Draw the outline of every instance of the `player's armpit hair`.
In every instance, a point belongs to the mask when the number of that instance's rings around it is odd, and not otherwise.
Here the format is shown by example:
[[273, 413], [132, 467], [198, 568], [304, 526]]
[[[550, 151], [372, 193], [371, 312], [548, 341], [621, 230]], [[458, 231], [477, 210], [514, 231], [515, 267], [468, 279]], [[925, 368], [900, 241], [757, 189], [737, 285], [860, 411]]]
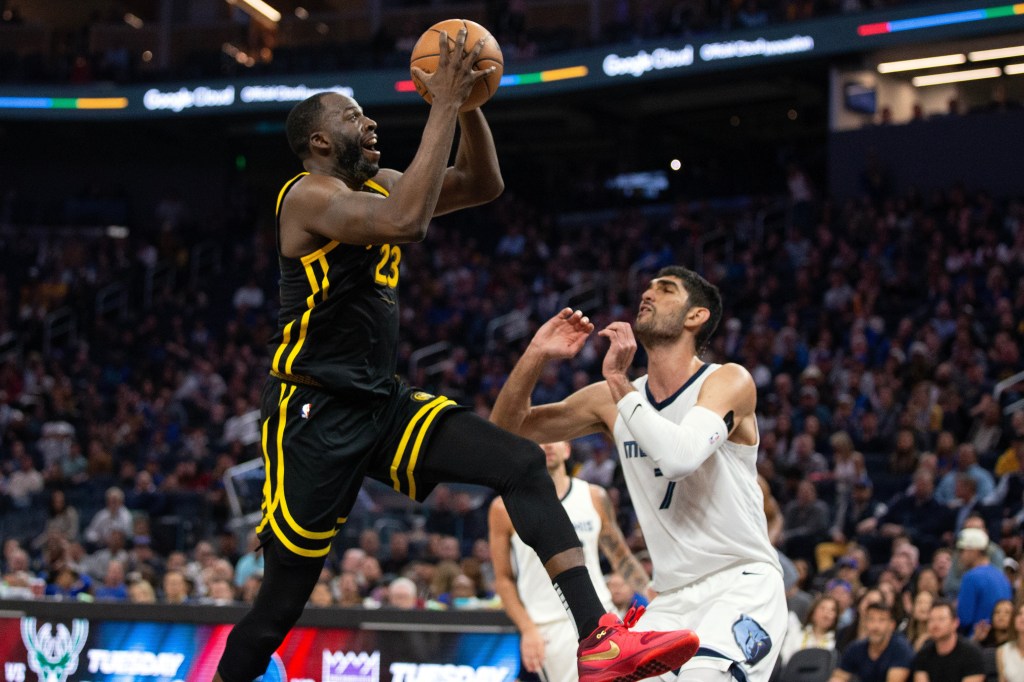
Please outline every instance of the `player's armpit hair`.
[[696, 406], [689, 410], [681, 423], [677, 424], [663, 417], [642, 399], [639, 392], [632, 391], [619, 401], [617, 408], [640, 448], [655, 464], [667, 480], [678, 480], [692, 473], [725, 442], [729, 434], [729, 430], [723, 418], [707, 408]]

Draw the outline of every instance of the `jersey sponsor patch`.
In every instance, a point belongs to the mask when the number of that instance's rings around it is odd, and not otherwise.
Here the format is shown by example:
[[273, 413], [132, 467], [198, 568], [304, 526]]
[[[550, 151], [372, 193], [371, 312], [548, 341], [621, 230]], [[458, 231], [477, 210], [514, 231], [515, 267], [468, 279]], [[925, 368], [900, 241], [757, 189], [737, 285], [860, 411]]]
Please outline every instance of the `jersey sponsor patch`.
[[772, 645], [771, 637], [761, 625], [744, 613], [733, 625], [732, 629], [735, 640], [745, 656], [745, 662], [749, 665], [753, 665], [765, 658], [771, 649]]

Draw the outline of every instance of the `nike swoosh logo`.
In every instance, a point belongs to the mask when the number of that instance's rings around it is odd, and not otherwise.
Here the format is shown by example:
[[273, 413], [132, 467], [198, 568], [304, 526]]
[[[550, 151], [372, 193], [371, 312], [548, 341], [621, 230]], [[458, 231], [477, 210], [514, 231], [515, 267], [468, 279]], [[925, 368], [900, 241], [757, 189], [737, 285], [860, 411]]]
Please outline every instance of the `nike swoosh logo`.
[[605, 651], [588, 654], [580, 657], [580, 662], [600, 661], [616, 659], [620, 653], [620, 647], [613, 641], [609, 643], [609, 648]]
[[394, 305], [396, 303], [388, 297], [381, 293], [378, 293], [379, 298], [385, 302], [390, 305]]
[[743, 571], [742, 570], [741, 575], [764, 575], [761, 573], [747, 571]]

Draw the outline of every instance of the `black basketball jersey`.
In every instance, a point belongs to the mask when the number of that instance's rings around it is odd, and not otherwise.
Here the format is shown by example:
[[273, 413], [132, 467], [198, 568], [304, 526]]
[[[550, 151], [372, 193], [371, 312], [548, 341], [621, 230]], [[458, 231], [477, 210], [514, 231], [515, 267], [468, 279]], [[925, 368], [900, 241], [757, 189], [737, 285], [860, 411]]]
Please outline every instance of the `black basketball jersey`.
[[[280, 211], [285, 195], [306, 173], [302, 173], [287, 182], [279, 193], [276, 210], [280, 269], [280, 309], [278, 329], [270, 343], [271, 373], [281, 379], [321, 387], [333, 393], [358, 397], [368, 394], [387, 396], [395, 380], [399, 315], [397, 290], [402, 252], [398, 245], [350, 245], [332, 241], [300, 259], [284, 257], [280, 252]], [[367, 181], [362, 189], [388, 197], [388, 191], [374, 181]]]

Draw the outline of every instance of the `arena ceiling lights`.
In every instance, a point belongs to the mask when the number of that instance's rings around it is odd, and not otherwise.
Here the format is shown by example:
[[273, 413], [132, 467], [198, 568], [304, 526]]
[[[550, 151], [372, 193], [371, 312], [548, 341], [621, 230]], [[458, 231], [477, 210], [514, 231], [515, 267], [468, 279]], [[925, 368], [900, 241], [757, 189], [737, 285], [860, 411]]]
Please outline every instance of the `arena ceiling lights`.
[[1018, 46], [974, 51], [968, 52], [968, 57], [970, 61], [974, 62], [999, 59], [1011, 58], [1024, 56], [1024, 45]]
[[967, 60], [965, 54], [952, 54], [939, 56], [880, 63], [877, 68], [878, 72], [883, 74], [947, 66], [952, 66], [964, 64]]
[[280, 12], [263, 0], [226, 0], [228, 4], [235, 6], [241, 9], [258, 21], [268, 22], [271, 27], [276, 26], [280, 21], [282, 16]]
[[998, 67], [990, 67], [986, 68], [960, 71], [947, 73], [919, 76], [912, 78], [912, 84], [916, 87], [921, 87], [954, 83], [999, 77], [1002, 73], [1002, 69]]
[[1004, 66], [1004, 73], [1007, 75], [1020, 75], [1024, 74], [1024, 63], [1014, 64]]

